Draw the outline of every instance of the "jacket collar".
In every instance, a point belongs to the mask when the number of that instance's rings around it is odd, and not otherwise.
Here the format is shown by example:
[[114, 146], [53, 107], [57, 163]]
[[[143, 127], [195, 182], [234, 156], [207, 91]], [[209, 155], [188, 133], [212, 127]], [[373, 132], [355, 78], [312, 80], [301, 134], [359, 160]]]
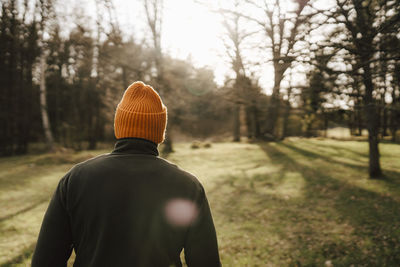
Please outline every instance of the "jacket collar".
[[137, 138], [120, 138], [122, 139], [117, 139], [114, 149], [111, 153], [135, 154], [142, 154], [158, 156], [159, 154], [158, 149], [158, 145], [155, 143], [145, 139]]

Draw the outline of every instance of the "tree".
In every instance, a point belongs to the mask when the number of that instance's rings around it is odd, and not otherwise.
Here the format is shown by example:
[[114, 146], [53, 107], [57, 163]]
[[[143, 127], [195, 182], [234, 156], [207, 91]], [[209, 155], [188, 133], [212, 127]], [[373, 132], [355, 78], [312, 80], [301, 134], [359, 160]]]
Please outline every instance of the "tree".
[[382, 177], [382, 173], [380, 165], [380, 158], [378, 145], [379, 141], [378, 137], [380, 121], [378, 106], [379, 104], [374, 95], [377, 89], [376, 72], [376, 67], [379, 61], [385, 61], [389, 59], [377, 56], [379, 49], [380, 35], [390, 33], [398, 32], [400, 24], [400, 13], [398, 1], [358, 0], [336, 0], [336, 6], [335, 10], [324, 12], [328, 17], [334, 19], [335, 23], [339, 25], [337, 29], [327, 42], [326, 46], [337, 48], [343, 53], [340, 55], [351, 67], [350, 71], [342, 68], [335, 70], [346, 75], [351, 82], [351, 75], [360, 75], [363, 86], [363, 102], [368, 133], [369, 153], [369, 176], [372, 178], [378, 178]]
[[394, 66], [394, 73], [392, 81], [391, 80], [392, 86], [392, 91], [391, 95], [392, 101], [390, 107], [390, 128], [392, 136], [392, 141], [396, 143], [396, 137], [397, 131], [400, 125], [400, 62], [396, 62], [398, 63]]
[[244, 80], [246, 80], [246, 73], [243, 61], [242, 48], [245, 39], [251, 35], [251, 33], [244, 31], [240, 22], [242, 18], [239, 12], [239, 2], [235, 0], [234, 6], [232, 10], [227, 10], [221, 9], [220, 13], [223, 17], [223, 24], [226, 31], [226, 38], [224, 41], [226, 52], [229, 58], [232, 69], [235, 75], [231, 100], [233, 103], [233, 141], [237, 142], [240, 141], [240, 109], [243, 103], [243, 92]]
[[330, 57], [323, 54], [315, 55], [315, 60], [313, 68], [310, 69], [308, 76], [309, 86], [303, 88], [301, 92], [302, 104], [304, 115], [303, 123], [304, 127], [305, 136], [308, 137], [314, 136], [313, 129], [315, 129], [314, 125], [318, 118], [318, 116], [324, 113], [323, 103], [325, 102], [324, 96], [329, 90], [327, 84], [330, 78], [328, 74], [324, 71], [329, 61]]
[[52, 0], [39, 0], [40, 4], [40, 16], [39, 29], [40, 33], [39, 46], [41, 51], [40, 58], [40, 108], [41, 112], [42, 124], [45, 136], [46, 143], [49, 151], [54, 151], [54, 140], [48, 115], [47, 89], [46, 88], [46, 72], [47, 68], [46, 61], [48, 52], [46, 47], [45, 36], [47, 30], [47, 24], [49, 20], [52, 9]]
[[[241, 126], [240, 111], [244, 110], [246, 126], [247, 126], [247, 134], [249, 138], [258, 138], [261, 136], [260, 131], [258, 105], [258, 100], [261, 93], [261, 89], [256, 82], [257, 80], [249, 69], [250, 63], [246, 62], [244, 55], [249, 51], [255, 48], [249, 41], [256, 31], [249, 31], [248, 22], [242, 15], [241, 12], [245, 7], [242, 1], [237, 0], [230, 6], [217, 8], [217, 12], [221, 15], [225, 32], [223, 38], [226, 55], [228, 56], [230, 65], [234, 75], [232, 79], [230, 87], [232, 88], [227, 99], [233, 104], [233, 141], [240, 141], [240, 130]], [[228, 85], [231, 82], [227, 81]]]
[[[154, 59], [155, 67], [157, 72], [156, 77], [156, 87], [161, 96], [167, 104], [172, 96], [168, 95], [170, 86], [164, 76], [164, 69], [163, 56], [161, 44], [162, 23], [163, 17], [163, 0], [143, 0], [143, 4], [145, 11], [148, 25], [151, 31], [153, 44], [154, 54]], [[168, 115], [168, 121], [166, 137], [164, 144], [163, 153], [169, 153], [173, 152], [173, 149], [171, 135], [171, 127], [173, 123], [173, 118], [174, 116], [172, 110], [169, 110]]]
[[22, 154], [27, 152], [29, 142], [32, 137], [34, 126], [35, 106], [36, 88], [33, 83], [32, 75], [35, 63], [39, 52], [37, 44], [38, 34], [37, 26], [35, 21], [29, 20], [31, 16], [28, 11], [28, 2], [24, 0], [23, 5], [18, 5], [18, 1], [13, 0], [3, 1], [1, 6], [0, 29], [0, 119], [2, 123], [0, 130], [0, 155], [5, 156], [16, 154]]
[[268, 107], [268, 114], [269, 118], [265, 130], [268, 135], [275, 136], [275, 128], [280, 114], [280, 95], [281, 83], [287, 70], [299, 55], [299, 49], [298, 44], [307, 36], [311, 29], [309, 26], [311, 19], [320, 12], [306, 12], [306, 7], [312, 3], [308, 0], [300, 0], [292, 1], [298, 6], [293, 10], [283, 10], [280, 0], [263, 1], [262, 5], [259, 1], [245, 0], [250, 6], [249, 11], [257, 10], [264, 14], [262, 19], [250, 13], [242, 15], [257, 24], [262, 30], [266, 38], [266, 43], [265, 47], [270, 50], [270, 55], [274, 71], [274, 80], [271, 98]]

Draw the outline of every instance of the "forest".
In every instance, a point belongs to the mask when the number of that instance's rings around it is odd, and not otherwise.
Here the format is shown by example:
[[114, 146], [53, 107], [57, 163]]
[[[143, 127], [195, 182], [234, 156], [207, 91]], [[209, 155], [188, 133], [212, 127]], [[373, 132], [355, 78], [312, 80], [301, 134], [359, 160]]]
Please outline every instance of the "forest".
[[[400, 234], [398, 230], [399, 168], [398, 162], [400, 135], [400, 0], [235, 0], [229, 1], [187, 0], [194, 12], [206, 12], [216, 19], [221, 30], [214, 48], [219, 49], [215, 60], [225, 67], [223, 74], [217, 72], [212, 63], [199, 65], [195, 54], [184, 57], [173, 54], [165, 42], [171, 32], [166, 30], [167, 11], [174, 16], [181, 16], [180, 5], [171, 0], [103, 0], [81, 1], [35, 0], [1, 0], [0, 31], [0, 200], [15, 202], [14, 184], [21, 194], [29, 187], [23, 175], [30, 167], [37, 168], [38, 180], [48, 176], [45, 166], [59, 174], [72, 164], [101, 152], [115, 142], [113, 127], [115, 110], [126, 88], [135, 81], [142, 81], [156, 89], [168, 109], [168, 121], [166, 139], [160, 148], [163, 155], [198, 171], [199, 175], [214, 177], [205, 187], [211, 189], [219, 187], [232, 198], [241, 216], [249, 217], [258, 212], [245, 210], [244, 206], [262, 199], [278, 210], [282, 200], [293, 208], [292, 212], [300, 216], [316, 203], [325, 203], [323, 208], [341, 206], [331, 216], [347, 220], [357, 209], [353, 202], [360, 202], [374, 219], [368, 223], [368, 215], [358, 214], [360, 221], [352, 221], [352, 231], [361, 230], [354, 240], [343, 241], [343, 247], [336, 246], [335, 239], [343, 240], [350, 228], [340, 228], [338, 236], [328, 233], [329, 240], [321, 236], [321, 248], [299, 249], [289, 248], [290, 238], [282, 234], [285, 249], [294, 253], [289, 257], [276, 251], [272, 238], [268, 241], [273, 251], [255, 249], [238, 261], [231, 255], [246, 250], [233, 245], [232, 226], [226, 225], [235, 211], [216, 205], [217, 223], [222, 233], [223, 262], [231, 266], [262, 266], [265, 258], [278, 253], [271, 261], [273, 266], [311, 266], [336, 263], [346, 265], [359, 262], [364, 266], [392, 266], [398, 259]], [[26, 193], [26, 202], [38, 203], [32, 206], [15, 203], [16, 210], [2, 210], [5, 215], [0, 218], [0, 228], [5, 236], [13, 231], [2, 224], [32, 208], [43, 210], [42, 204], [50, 198], [47, 191], [42, 195]], [[187, 163], [185, 156], [197, 153], [205, 162], [214, 155], [207, 151], [207, 146], [216, 154], [236, 162], [232, 176], [209, 174], [206, 164], [225, 169], [222, 159], [202, 164]], [[295, 185], [300, 185], [297, 175], [304, 176], [303, 185], [311, 192], [321, 190], [328, 196], [337, 195], [331, 203], [321, 195], [308, 194], [302, 205], [290, 202]], [[11, 266], [15, 263], [22, 263], [32, 255], [32, 243], [22, 245], [22, 253], [0, 254], [0, 266]], [[270, 190], [270, 186], [282, 191], [281, 200], [263, 199], [256, 190]], [[129, 18], [130, 28], [121, 14], [121, 5], [128, 3], [136, 11]], [[346, 138], [332, 141], [330, 132], [338, 128], [346, 130]], [[273, 220], [274, 230], [296, 225], [293, 221], [285, 220], [285, 225]], [[248, 194], [247, 204], [235, 202], [233, 195]], [[273, 171], [261, 170], [261, 174], [241, 166], [243, 162], [255, 170], [270, 165]], [[382, 215], [386, 220], [380, 227], [371, 225]], [[42, 187], [47, 188], [61, 177], [52, 177]], [[203, 32], [212, 32], [212, 24], [204, 23]], [[314, 169], [308, 165], [313, 159], [322, 164]], [[333, 172], [334, 168], [348, 170], [348, 175]], [[261, 179], [270, 172], [273, 178], [269, 183]], [[353, 247], [352, 241], [361, 243], [365, 250]], [[0, 249], [8, 246], [0, 234]], [[257, 233], [244, 231], [240, 234], [255, 237]], [[383, 210], [376, 211], [368, 208], [377, 204]], [[303, 219], [327, 218], [320, 214]], [[219, 198], [211, 193], [211, 205]], [[176, 49], [189, 49], [176, 42]], [[373, 259], [367, 259], [367, 253], [375, 253]], [[275, 166], [288, 169], [279, 173]], [[29, 190], [40, 191], [36, 185]], [[312, 227], [319, 228], [314, 220]], [[303, 241], [296, 238], [296, 245]]]
[[[114, 109], [121, 94], [133, 81], [142, 80], [157, 88], [169, 108], [168, 133], [176, 129], [189, 135], [201, 138], [230, 132], [234, 141], [239, 141], [242, 134], [250, 139], [281, 140], [288, 136], [317, 136], [327, 130], [331, 122], [342, 124], [355, 136], [362, 135], [363, 129], [367, 130], [370, 153], [370, 177], [381, 177], [378, 143], [383, 139], [395, 142], [400, 119], [399, 84], [400, 75], [399, 54], [400, 49], [399, 32], [399, 1], [339, 1], [329, 10], [319, 7], [311, 1], [299, 0], [285, 7], [281, 2], [234, 1], [229, 5], [215, 5], [205, 1], [198, 3], [219, 14], [225, 30], [223, 41], [230, 70], [221, 86], [215, 83], [213, 69], [196, 67], [188, 60], [176, 59], [164, 52], [162, 46], [162, 1], [137, 1], [145, 9], [149, 38], [142, 40], [120, 26], [113, 1], [95, 1], [96, 11], [94, 23], [90, 23], [89, 14], [78, 14], [67, 33], [61, 28], [56, 6], [65, 4], [50, 0], [32, 1], [2, 1], [1, 8], [0, 47], [1, 103], [1, 155], [7, 156], [27, 153], [29, 144], [33, 142], [45, 142], [51, 149], [57, 144], [79, 150], [95, 149], [98, 142], [113, 140], [112, 127]], [[273, 73], [272, 89], [268, 95], [259, 83], [260, 75], [252, 67], [267, 62]], [[248, 50], [257, 51], [259, 62], [249, 62], [246, 58]], [[303, 66], [306, 82], [298, 83], [294, 73]], [[173, 135], [169, 134], [166, 150], [172, 150]]]

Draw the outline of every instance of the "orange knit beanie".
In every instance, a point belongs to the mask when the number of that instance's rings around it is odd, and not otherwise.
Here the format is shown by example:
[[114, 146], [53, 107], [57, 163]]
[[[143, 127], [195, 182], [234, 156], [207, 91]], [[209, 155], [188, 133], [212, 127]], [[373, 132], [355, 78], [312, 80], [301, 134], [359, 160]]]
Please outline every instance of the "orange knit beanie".
[[167, 110], [158, 94], [151, 86], [147, 85], [140, 81], [137, 81], [130, 85], [126, 90], [120, 102], [117, 107], [114, 120], [114, 132], [117, 139], [130, 137], [134, 137], [146, 139], [158, 144], [163, 142], [165, 134], [167, 119]]

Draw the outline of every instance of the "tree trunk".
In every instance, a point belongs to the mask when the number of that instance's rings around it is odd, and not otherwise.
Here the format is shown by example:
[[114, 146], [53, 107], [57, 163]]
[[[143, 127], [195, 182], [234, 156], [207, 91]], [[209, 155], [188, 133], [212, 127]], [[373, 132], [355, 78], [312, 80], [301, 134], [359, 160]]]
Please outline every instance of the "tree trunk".
[[357, 82], [354, 83], [354, 88], [356, 89], [356, 93], [354, 109], [355, 121], [356, 126], [357, 130], [356, 136], [362, 136], [363, 123], [362, 116], [362, 108], [360, 104], [360, 98], [362, 97], [360, 91], [360, 84], [357, 78]]
[[247, 105], [245, 107], [245, 118], [247, 134], [248, 139], [252, 139], [253, 137], [254, 130], [252, 129], [254, 128], [253, 125], [252, 117], [251, 106]]
[[397, 128], [395, 127], [393, 127], [391, 131], [392, 135], [391, 141], [394, 142], [396, 142], [396, 136]]
[[378, 137], [374, 130], [371, 132], [369, 128], [368, 130], [369, 134], [369, 139], [368, 137], [369, 143], [369, 172], [370, 178], [381, 178], [382, 176], [379, 157], [380, 157], [379, 152], [378, 141]]
[[400, 64], [396, 64], [395, 67], [394, 74], [394, 78], [392, 81], [393, 88], [392, 93], [392, 102], [390, 106], [391, 106], [390, 118], [391, 124], [390, 122], [391, 128], [392, 138], [392, 142], [396, 142], [396, 134], [399, 124], [400, 115], [399, 104], [400, 98], [396, 93], [396, 92], [400, 92]]
[[396, 116], [398, 112], [396, 109], [396, 104], [395, 106], [396, 99], [395, 101], [396, 96], [395, 94], [395, 90], [393, 90], [392, 97], [393, 100], [391, 105], [392, 107], [390, 111], [390, 130], [392, 138], [391, 139], [392, 142], [396, 142], [397, 122], [397, 120]]
[[233, 115], [233, 141], [235, 142], [239, 142], [240, 140], [240, 105], [237, 103], [234, 104]]
[[[291, 85], [288, 89], [288, 95], [287, 93], [288, 99], [285, 103], [285, 111], [283, 119], [283, 125], [282, 140], [287, 137], [288, 132], [287, 131], [288, 125], [288, 121], [290, 113], [291, 106], [290, 105], [290, 100], [289, 102], [291, 95], [292, 89]], [[289, 78], [292, 79], [292, 76]]]
[[[368, 64], [363, 67], [364, 71], [363, 75], [363, 79], [365, 87], [365, 108], [367, 121], [369, 149], [369, 174], [370, 178], [382, 178], [382, 173], [380, 165], [380, 158], [378, 144], [379, 118], [372, 94], [373, 90], [373, 86], [372, 82], [371, 71], [369, 64]], [[364, 62], [368, 62], [368, 59], [362, 61]]]
[[307, 138], [313, 137], [312, 136], [312, 131], [313, 119], [311, 118], [309, 118], [306, 123], [306, 130], [305, 134]]
[[357, 116], [356, 118], [358, 131], [357, 135], [360, 136], [362, 136], [363, 124], [362, 126], [363, 122], [362, 124], [362, 118], [361, 114], [360, 109], [361, 108], [357, 107], [357, 111], [356, 111], [358, 115]]
[[97, 110], [98, 108], [96, 103], [96, 107], [93, 107], [96, 109], [94, 117], [93, 115], [91, 115], [90, 124], [88, 127], [89, 133], [89, 139], [88, 150], [95, 150], [97, 147], [98, 126], [99, 115], [100, 115], [98, 111]]
[[258, 110], [257, 106], [255, 106], [253, 111], [254, 125], [254, 137], [257, 139], [261, 137], [260, 126], [258, 114], [259, 113]]
[[165, 132], [165, 140], [164, 138], [162, 153], [167, 155], [173, 152], [174, 152], [173, 145], [173, 140], [171, 135], [172, 131], [171, 130], [174, 124], [174, 118], [176, 117], [168, 115], [168, 121]]
[[247, 125], [248, 131], [248, 137], [252, 139], [256, 139], [260, 137], [260, 127], [258, 119], [258, 114], [256, 104], [254, 101], [249, 108], [248, 106], [246, 109], [246, 117], [248, 121]]
[[328, 116], [325, 112], [324, 114], [324, 137], [326, 138], [328, 135], [328, 129], [329, 123]]
[[290, 112], [290, 105], [289, 101], [287, 101], [285, 107], [285, 111], [283, 119], [283, 128], [282, 135], [281, 139], [283, 140], [287, 137], [288, 133], [288, 129], [287, 131], [288, 125], [288, 120]]
[[356, 120], [354, 115], [356, 114], [349, 112], [348, 125], [350, 133], [350, 136], [352, 136], [356, 135], [355, 123], [355, 119]]
[[47, 99], [45, 75], [46, 67], [46, 58], [45, 53], [43, 50], [40, 60], [40, 67], [41, 71], [40, 72], [40, 108], [41, 112], [42, 124], [45, 136], [46, 145], [47, 145], [49, 151], [53, 151], [54, 149], [54, 141], [53, 136], [51, 130], [50, 123], [47, 111]]
[[165, 139], [163, 143], [164, 145], [162, 151], [164, 154], [168, 154], [173, 152], [174, 150], [173, 151], [172, 138], [171, 140], [170, 135], [171, 131], [166, 131], [166, 134]]
[[[169, 92], [168, 80], [164, 76], [164, 62], [161, 44], [161, 27], [163, 16], [162, 10], [163, 8], [163, 0], [156, 0], [150, 5], [147, 0], [143, 0], [143, 4], [145, 11], [148, 25], [150, 29], [152, 34], [152, 38], [154, 49], [154, 61], [157, 72], [157, 86], [159, 86], [158, 91], [161, 97], [166, 103], [172, 102], [174, 101], [168, 98], [168, 90]], [[173, 118], [173, 112], [169, 112], [168, 117], [168, 126], [166, 130], [166, 137], [164, 141], [164, 145], [163, 152], [167, 154], [173, 152], [171, 133], [171, 122]]]
[[385, 137], [383, 136], [387, 136], [389, 135], [388, 132], [388, 120], [387, 107], [384, 107], [383, 110], [383, 116], [382, 120], [383, 118], [382, 131], [382, 136]]
[[280, 85], [283, 78], [283, 74], [282, 71], [277, 70], [276, 71], [277, 67], [275, 67], [274, 84], [273, 90], [270, 101], [268, 109], [268, 114], [269, 118], [267, 122], [266, 133], [270, 134], [271, 136], [275, 136], [274, 133], [277, 121], [279, 116], [280, 106]]
[[90, 138], [88, 148], [88, 150], [95, 150], [97, 147], [97, 140], [94, 138]]
[[251, 103], [251, 104], [245, 107], [246, 123], [247, 133], [247, 137], [250, 139], [255, 139], [259, 137], [259, 127], [257, 115], [257, 108], [255, 103]]
[[126, 89], [127, 89], [129, 85], [127, 80], [126, 67], [124, 66], [122, 66], [122, 76], [123, 88]]

